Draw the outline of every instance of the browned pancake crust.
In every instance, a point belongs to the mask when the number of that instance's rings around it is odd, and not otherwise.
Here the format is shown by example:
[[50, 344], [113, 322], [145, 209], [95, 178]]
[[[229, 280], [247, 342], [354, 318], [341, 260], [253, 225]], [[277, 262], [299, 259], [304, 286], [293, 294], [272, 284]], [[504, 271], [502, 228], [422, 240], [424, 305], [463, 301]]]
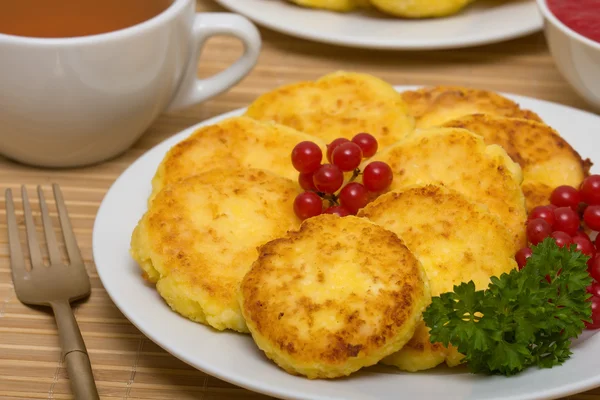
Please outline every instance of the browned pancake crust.
[[156, 284], [158, 292], [173, 309], [188, 318], [211, 326], [219, 330], [232, 329], [242, 332], [248, 332], [236, 298], [238, 285], [258, 255], [257, 247], [284, 234], [287, 230], [297, 228], [301, 222], [293, 213], [293, 201], [298, 192], [295, 182], [262, 170], [246, 169], [213, 169], [204, 173], [190, 177], [166, 187], [158, 193], [133, 232], [131, 243], [131, 255], [139, 264], [148, 280]]
[[[478, 289], [486, 288], [491, 276], [498, 276], [516, 267], [514, 256], [515, 249], [511, 235], [502, 222], [487, 211], [484, 207], [472, 202], [457, 192], [440, 186], [426, 185], [407, 188], [399, 192], [391, 192], [383, 195], [359, 211], [359, 216], [367, 218], [377, 224], [397, 234], [421, 262], [428, 276], [432, 295], [436, 296], [453, 290], [454, 285], [472, 280]], [[416, 371], [432, 368], [446, 360], [449, 365], [455, 365], [460, 355], [453, 349], [448, 349], [438, 343], [431, 345], [427, 328], [422, 324], [417, 329], [412, 339], [399, 351], [385, 358], [382, 363], [393, 365], [405, 371]]]
[[475, 114], [444, 123], [445, 127], [464, 128], [482, 136], [487, 144], [497, 144], [503, 147], [512, 160], [519, 164], [523, 171], [523, 187], [528, 210], [539, 205], [548, 204], [550, 195], [554, 188], [561, 185], [569, 185], [577, 187], [588, 174], [592, 164], [589, 159], [583, 160], [579, 154], [553, 129], [547, 125], [536, 121], [516, 118], [497, 117], [484, 114]]
[[164, 187], [187, 177], [202, 173], [214, 168], [253, 168], [266, 170], [295, 181], [298, 177], [298, 173], [294, 168], [290, 160], [290, 155], [295, 145], [303, 141], [314, 141], [321, 147], [322, 151], [326, 151], [325, 143], [319, 139], [288, 127], [270, 122], [262, 122], [247, 117], [241, 116], [226, 119], [217, 123], [199, 128], [189, 137], [172, 147], [164, 157], [156, 172], [152, 182], [153, 188], [152, 197]]
[[315, 81], [301, 82], [280, 87], [260, 96], [249, 107], [245, 115], [260, 120], [270, 120], [318, 137], [329, 143], [339, 137], [351, 138], [359, 132], [368, 132], [378, 140], [380, 146], [385, 146], [403, 138], [414, 129], [414, 120], [408, 113], [401, 96], [391, 85], [371, 75], [339, 71], [322, 77]]
[[521, 109], [517, 103], [491, 91], [455, 86], [433, 86], [411, 91], [402, 92], [402, 98], [407, 105], [410, 113], [415, 118], [417, 128], [439, 126], [448, 121], [467, 115], [481, 113], [516, 118], [521, 118], [542, 121], [540, 117], [532, 111]]
[[429, 302], [429, 288], [422, 266], [396, 235], [366, 220], [351, 216], [342, 218], [330, 215], [322, 215], [305, 221], [299, 230], [289, 232], [285, 237], [271, 241], [260, 248], [259, 257], [243, 280], [240, 289], [240, 304], [248, 326], [257, 345], [280, 366], [292, 374], [302, 374], [312, 378], [330, 378], [347, 375], [364, 366], [375, 364], [382, 358], [401, 348], [411, 337], [425, 307]]
[[482, 137], [466, 129], [442, 127], [422, 130], [418, 130], [407, 138], [383, 149], [370, 159], [362, 163], [365, 165], [372, 161], [384, 161], [392, 168], [394, 175], [389, 191], [399, 191], [411, 185], [434, 184], [441, 184], [462, 194], [470, 200], [487, 206], [491, 213], [499, 217], [508, 228], [515, 240], [515, 252], [526, 244], [524, 227], [527, 216], [525, 206], [525, 199], [521, 188], [522, 178], [521, 168], [513, 162], [504, 150], [498, 145], [486, 145]]

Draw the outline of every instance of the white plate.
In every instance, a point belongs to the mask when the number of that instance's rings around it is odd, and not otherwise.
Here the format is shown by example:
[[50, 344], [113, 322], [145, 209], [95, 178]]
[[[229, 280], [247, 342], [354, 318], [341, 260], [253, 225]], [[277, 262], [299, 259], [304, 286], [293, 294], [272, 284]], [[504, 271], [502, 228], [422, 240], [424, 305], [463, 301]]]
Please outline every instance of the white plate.
[[[130, 166], [114, 183], [103, 200], [95, 222], [93, 234], [93, 253], [100, 278], [109, 295], [126, 317], [150, 339], [181, 360], [209, 374], [251, 390], [286, 399], [319, 400], [452, 399], [535, 399], [557, 397], [587, 390], [600, 385], [600, 334], [588, 334], [573, 347], [573, 357], [562, 366], [544, 370], [530, 369], [524, 373], [510, 378], [477, 376], [460, 371], [439, 368], [420, 373], [403, 373], [388, 367], [375, 367], [360, 371], [346, 379], [311, 381], [285, 373], [264, 357], [249, 336], [228, 332], [217, 332], [203, 325], [192, 322], [171, 311], [151, 286], [144, 284], [140, 271], [128, 253], [131, 232], [146, 209], [146, 201], [151, 189], [151, 179], [158, 165], [170, 147], [189, 135], [201, 125], [211, 124], [244, 111], [239, 110], [206, 121], [177, 134], [150, 150]], [[517, 96], [509, 96], [526, 108], [533, 110], [554, 127], [585, 157], [591, 157], [600, 146], [600, 136], [594, 134], [600, 126], [600, 117], [571, 108], [543, 101]]]
[[460, 48], [497, 42], [523, 36], [541, 30], [543, 23], [542, 18], [538, 11], [535, 0], [478, 0], [457, 14], [445, 18], [414, 20], [387, 17], [375, 11], [360, 11], [349, 13], [338, 13], [299, 7], [284, 0], [216, 0], [221, 5], [233, 11], [244, 15], [263, 26], [294, 36], [315, 41], [347, 46], [380, 49], [413, 50]]

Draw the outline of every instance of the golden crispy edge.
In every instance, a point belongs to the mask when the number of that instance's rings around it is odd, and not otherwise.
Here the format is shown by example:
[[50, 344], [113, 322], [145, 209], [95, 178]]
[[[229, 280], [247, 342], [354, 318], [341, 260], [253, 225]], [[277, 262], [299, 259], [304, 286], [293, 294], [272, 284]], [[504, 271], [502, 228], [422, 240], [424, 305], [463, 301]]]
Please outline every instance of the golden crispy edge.
[[472, 101], [478, 98], [488, 99], [497, 105], [515, 109], [515, 114], [511, 116], [543, 122], [540, 116], [530, 110], [523, 109], [515, 102], [495, 92], [481, 89], [457, 86], [442, 86], [425, 87], [415, 90], [409, 90], [401, 93], [403, 100], [407, 103], [410, 113], [417, 119], [423, 116], [427, 110], [436, 100], [440, 95], [452, 95], [464, 101]]
[[[140, 219], [132, 233], [129, 252], [132, 257], [138, 264], [142, 271], [142, 275], [145, 280], [154, 285], [161, 296], [173, 310], [189, 319], [209, 325], [218, 330], [230, 329], [247, 334], [248, 330], [242, 319], [230, 321], [227, 325], [205, 311], [205, 305], [186, 296], [182, 296], [181, 292], [173, 292], [168, 284], [177, 280], [174, 274], [161, 275], [160, 271], [155, 267], [153, 259], [157, 257], [152, 255], [152, 246], [141, 245], [144, 241], [143, 234], [147, 233], [152, 204], [150, 204], [148, 209]], [[248, 168], [240, 168], [232, 170], [219, 168], [218, 167], [202, 174], [191, 176], [166, 186], [157, 193], [157, 198], [164, 196], [173, 189], [190, 182], [196, 182], [208, 185], [213, 179], [212, 175], [219, 171], [231, 173], [231, 175], [240, 174], [247, 175], [247, 179], [254, 181], [259, 176], [267, 176], [291, 182], [293, 181], [265, 170]], [[179, 307], [173, 307], [176, 298]], [[204, 285], [203, 290], [211, 290]], [[236, 299], [234, 295], [234, 304]]]
[[[460, 128], [470, 130], [469, 126], [472, 122], [477, 123], [481, 123], [491, 125], [497, 121], [500, 122], [505, 120], [512, 121], [517, 121], [521, 123], [530, 125], [534, 129], [542, 130], [552, 137], [557, 146], [568, 151], [573, 157], [577, 159], [583, 172], [584, 176], [589, 176], [589, 170], [593, 164], [590, 159], [582, 159], [581, 155], [553, 128], [542, 122], [532, 119], [504, 117], [500, 117], [487, 114], [471, 114], [442, 124], [443, 127], [449, 127]], [[525, 162], [518, 149], [515, 149], [516, 154], [512, 154], [507, 151], [512, 160], [521, 165]], [[474, 133], [478, 134], [475, 130]]]

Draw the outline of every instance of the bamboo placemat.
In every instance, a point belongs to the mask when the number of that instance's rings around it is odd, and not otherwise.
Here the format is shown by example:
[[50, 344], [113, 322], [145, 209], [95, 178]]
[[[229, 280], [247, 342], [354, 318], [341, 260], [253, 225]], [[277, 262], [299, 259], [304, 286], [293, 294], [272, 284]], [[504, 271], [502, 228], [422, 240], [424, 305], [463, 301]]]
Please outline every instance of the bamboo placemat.
[[[472, 86], [526, 95], [588, 109], [557, 72], [541, 33], [497, 45], [460, 50], [424, 52], [385, 52], [334, 47], [296, 39], [263, 29], [263, 51], [258, 64], [251, 74], [230, 91], [203, 104], [179, 113], [162, 116], [126, 154], [103, 164], [82, 169], [50, 170], [27, 167], [0, 158], [0, 194], [7, 188], [18, 189], [23, 183], [33, 192], [35, 185], [56, 182], [62, 186], [75, 230], [91, 276], [93, 291], [88, 301], [76, 307], [76, 315], [89, 351], [100, 394], [103, 399], [200, 399], [204, 400], [265, 399], [269, 397], [252, 393], [197, 371], [165, 352], [145, 337], [125, 319], [108, 297], [100, 282], [92, 260], [91, 241], [92, 227], [99, 204], [110, 185], [125, 168], [152, 146], [187, 127], [205, 119], [246, 105], [263, 92], [280, 85], [300, 80], [312, 79], [338, 69], [344, 69], [372, 73], [394, 84], [452, 84]], [[43, 310], [33, 309], [20, 304], [13, 291], [10, 271], [3, 195], [0, 204], [0, 399], [72, 399], [65, 367], [61, 365], [57, 334], [53, 317]], [[202, 57], [200, 75], [211, 75], [226, 67], [241, 53], [241, 45], [230, 38], [213, 38], [209, 43]], [[225, 11], [210, 0], [197, 0], [200, 11]], [[600, 399], [600, 389], [569, 397], [579, 400]]]

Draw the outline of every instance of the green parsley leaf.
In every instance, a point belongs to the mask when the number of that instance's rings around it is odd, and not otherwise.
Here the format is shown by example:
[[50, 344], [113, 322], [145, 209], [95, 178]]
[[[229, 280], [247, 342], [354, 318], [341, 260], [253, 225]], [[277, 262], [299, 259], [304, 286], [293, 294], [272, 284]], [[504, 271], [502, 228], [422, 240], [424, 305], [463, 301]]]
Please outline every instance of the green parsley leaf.
[[492, 277], [487, 290], [476, 290], [473, 281], [454, 286], [454, 291], [433, 298], [432, 302], [422, 316], [430, 330], [431, 343], [440, 342], [447, 346], [451, 343], [465, 356], [463, 360], [473, 373], [514, 375], [533, 365], [543, 368], [549, 368], [561, 364], [570, 357], [571, 340], [579, 336], [585, 327], [584, 322], [591, 320], [591, 304], [586, 289], [592, 282], [587, 270], [588, 257], [575, 250], [575, 244], [569, 249], [559, 247], [553, 239], [548, 238], [532, 248], [532, 254], [523, 270], [513, 270], [498, 277]]

